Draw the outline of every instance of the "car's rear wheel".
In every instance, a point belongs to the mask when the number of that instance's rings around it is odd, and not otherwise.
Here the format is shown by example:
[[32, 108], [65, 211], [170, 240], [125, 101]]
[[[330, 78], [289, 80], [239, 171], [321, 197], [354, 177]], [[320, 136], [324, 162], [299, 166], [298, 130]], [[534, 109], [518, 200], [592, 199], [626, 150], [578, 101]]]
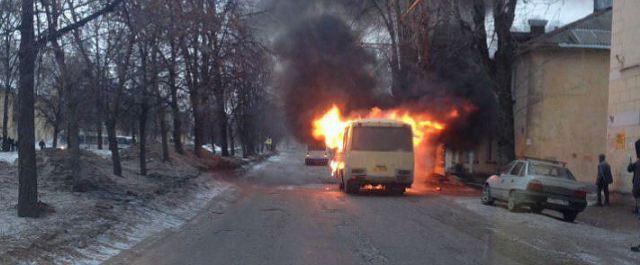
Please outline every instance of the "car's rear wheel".
[[574, 222], [577, 217], [578, 213], [574, 211], [567, 211], [563, 212], [563, 220], [567, 222]]
[[542, 207], [538, 205], [534, 205], [530, 206], [531, 213], [532, 212], [538, 214], [539, 214], [543, 211], [543, 207]]
[[487, 183], [483, 188], [481, 199], [482, 204], [487, 205], [493, 205], [495, 201], [492, 197], [490, 187]]
[[406, 188], [402, 186], [398, 186], [394, 185], [393, 186], [389, 186], [388, 189], [389, 193], [392, 195], [400, 196], [404, 194], [406, 190]]
[[349, 194], [357, 194], [359, 192], [359, 188], [361, 188], [357, 185], [351, 184], [346, 183], [348, 184], [345, 187], [346, 193]]
[[520, 206], [518, 203], [514, 192], [513, 191], [509, 193], [509, 195], [507, 205], [508, 210], [512, 212], [516, 212], [519, 210]]
[[343, 179], [344, 187], [344, 191], [348, 194], [355, 194], [359, 192], [360, 187], [357, 183], [353, 183], [353, 181], [344, 181]]

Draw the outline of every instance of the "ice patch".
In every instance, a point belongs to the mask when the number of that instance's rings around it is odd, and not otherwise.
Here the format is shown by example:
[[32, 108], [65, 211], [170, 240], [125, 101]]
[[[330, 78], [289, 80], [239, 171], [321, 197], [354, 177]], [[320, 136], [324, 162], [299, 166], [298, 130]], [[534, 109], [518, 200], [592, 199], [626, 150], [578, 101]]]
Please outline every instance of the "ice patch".
[[13, 164], [17, 162], [18, 156], [18, 152], [0, 152], [0, 161], [7, 162], [5, 163]]

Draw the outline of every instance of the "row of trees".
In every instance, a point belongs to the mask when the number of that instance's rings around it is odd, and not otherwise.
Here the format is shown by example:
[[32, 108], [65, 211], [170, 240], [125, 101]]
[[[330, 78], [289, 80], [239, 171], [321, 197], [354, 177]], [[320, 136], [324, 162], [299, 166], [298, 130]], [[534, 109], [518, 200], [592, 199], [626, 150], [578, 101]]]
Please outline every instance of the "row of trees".
[[[426, 92], [418, 85], [425, 82], [425, 77], [435, 76], [448, 82], [447, 90], [456, 96], [469, 99], [483, 111], [474, 121], [479, 124], [491, 124], [492, 129], [477, 134], [494, 134], [498, 147], [498, 160], [502, 163], [507, 163], [514, 157], [513, 102], [511, 90], [512, 67], [516, 52], [516, 46], [511, 31], [514, 21], [518, 0], [362, 0], [355, 10], [356, 17], [369, 27], [379, 31], [387, 46], [383, 50], [383, 56], [387, 60], [391, 75], [391, 91], [396, 100], [405, 101], [423, 96]], [[466, 128], [463, 137], [468, 139], [469, 129], [475, 128]], [[454, 141], [461, 142], [462, 138]]]
[[[267, 136], [277, 139], [284, 133], [278, 122], [279, 110], [268, 88], [273, 60], [247, 23], [252, 18], [251, 7], [240, 1], [206, 0], [50, 0], [44, 1], [22, 0], [0, 0], [0, 37], [1, 81], [8, 96], [18, 91], [17, 113], [19, 142], [19, 189], [18, 216], [37, 216], [37, 175], [35, 162], [34, 113], [44, 118], [53, 131], [53, 144], [58, 146], [58, 138], [64, 135], [70, 155], [68, 160], [75, 191], [86, 191], [90, 186], [80, 173], [80, 132], [98, 134], [98, 148], [102, 148], [102, 130], [106, 128], [114, 175], [122, 175], [117, 137], [119, 132], [130, 132], [138, 141], [140, 174], [146, 175], [148, 140], [158, 138], [162, 148], [163, 159], [168, 162], [170, 145], [180, 154], [186, 151], [183, 139], [193, 139], [194, 152], [198, 157], [203, 154], [202, 146], [208, 143], [220, 145], [223, 157], [241, 150], [244, 156], [254, 155]], [[7, 107], [5, 103], [2, 137], [7, 137]]]

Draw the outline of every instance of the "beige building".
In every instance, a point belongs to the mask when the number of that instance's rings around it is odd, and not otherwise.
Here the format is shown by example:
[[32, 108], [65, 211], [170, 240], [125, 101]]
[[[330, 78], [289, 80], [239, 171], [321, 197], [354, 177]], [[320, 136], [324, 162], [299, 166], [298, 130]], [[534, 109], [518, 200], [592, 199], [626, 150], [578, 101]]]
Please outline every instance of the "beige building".
[[625, 171], [630, 158], [635, 158], [634, 142], [640, 138], [640, 14], [640, 0], [615, 0], [613, 6], [612, 43], [610, 58], [610, 85], [609, 89], [607, 139], [606, 144], [607, 152], [614, 176], [614, 188], [623, 191], [631, 191], [631, 175]]
[[549, 32], [545, 33], [546, 20], [531, 20], [531, 32], [527, 34], [516, 34], [516, 38], [523, 42], [514, 69], [513, 87], [514, 107], [515, 152], [518, 157], [532, 157], [564, 161], [579, 181], [594, 183], [597, 174], [598, 154], [605, 152], [606, 141], [609, 70], [611, 23], [611, 9], [603, 9], [575, 22]]
[[[41, 139], [50, 140], [53, 134], [52, 129], [48, 127], [45, 120], [36, 110], [35, 115], [35, 137], [37, 143]], [[17, 118], [14, 114], [14, 103], [16, 99], [14, 94], [10, 93], [8, 103], [9, 101], [8, 116], [8, 137], [15, 139], [18, 139], [17, 134]], [[7, 95], [4, 90], [0, 90], [0, 140], [2, 136], [2, 112], [4, 108], [4, 97]]]

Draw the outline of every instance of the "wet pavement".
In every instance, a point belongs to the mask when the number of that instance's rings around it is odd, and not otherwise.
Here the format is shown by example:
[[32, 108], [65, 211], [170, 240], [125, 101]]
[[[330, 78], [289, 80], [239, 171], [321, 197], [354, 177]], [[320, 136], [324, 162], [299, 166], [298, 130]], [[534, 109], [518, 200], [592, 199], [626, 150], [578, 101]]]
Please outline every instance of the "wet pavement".
[[239, 188], [225, 203], [211, 202], [209, 207], [180, 229], [168, 231], [150, 238], [110, 260], [107, 264], [395, 264], [640, 264], [640, 255], [629, 252], [629, 246], [640, 240], [640, 228], [636, 235], [626, 230], [609, 229], [595, 226], [578, 218], [577, 223], [567, 223], [555, 218], [553, 214], [512, 213], [500, 206], [485, 206], [480, 204], [477, 192], [465, 189], [461, 192], [445, 189], [441, 193], [430, 189], [412, 189], [403, 197], [374, 193], [365, 193], [361, 195], [347, 195], [341, 192], [325, 167], [309, 167], [304, 165], [304, 153], [300, 151], [287, 151], [253, 167], [233, 182]]

